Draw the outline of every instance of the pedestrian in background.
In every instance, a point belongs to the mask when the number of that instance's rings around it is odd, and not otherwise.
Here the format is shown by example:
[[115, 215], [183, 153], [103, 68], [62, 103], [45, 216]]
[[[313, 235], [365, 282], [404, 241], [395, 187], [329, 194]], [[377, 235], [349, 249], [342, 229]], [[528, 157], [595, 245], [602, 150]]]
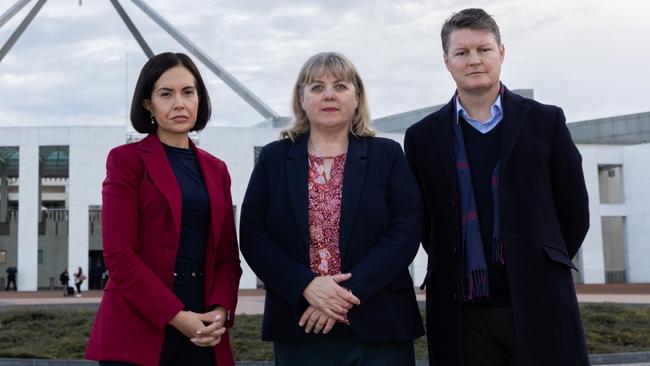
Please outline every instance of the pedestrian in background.
[[82, 268], [78, 266], [78, 271], [74, 273], [74, 281], [77, 292], [75, 296], [77, 297], [81, 297], [82, 296], [81, 291], [81, 286], [87, 277], [83, 272]]
[[6, 269], [7, 277], [6, 291], [9, 291], [10, 287], [10, 285], [13, 285], [13, 288], [16, 292], [17, 290], [16, 278], [17, 272], [17, 268], [13, 265], [11, 265]]
[[63, 296], [68, 296], [69, 294], [68, 290], [70, 277], [69, 276], [68, 268], [65, 268], [63, 272], [60, 274], [59, 278], [60, 282], [64, 289]]

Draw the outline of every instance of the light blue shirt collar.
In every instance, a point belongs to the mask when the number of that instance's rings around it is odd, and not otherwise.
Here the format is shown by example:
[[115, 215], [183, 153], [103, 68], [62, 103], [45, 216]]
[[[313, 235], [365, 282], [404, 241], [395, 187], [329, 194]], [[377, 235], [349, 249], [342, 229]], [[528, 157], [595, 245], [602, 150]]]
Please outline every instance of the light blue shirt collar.
[[503, 118], [503, 114], [501, 100], [501, 95], [498, 96], [496, 100], [491, 107], [491, 117], [486, 121], [482, 123], [481, 121], [474, 119], [470, 118], [461, 103], [458, 94], [456, 97], [456, 115], [463, 118], [473, 127], [482, 134], [486, 134], [494, 128], [500, 123]]

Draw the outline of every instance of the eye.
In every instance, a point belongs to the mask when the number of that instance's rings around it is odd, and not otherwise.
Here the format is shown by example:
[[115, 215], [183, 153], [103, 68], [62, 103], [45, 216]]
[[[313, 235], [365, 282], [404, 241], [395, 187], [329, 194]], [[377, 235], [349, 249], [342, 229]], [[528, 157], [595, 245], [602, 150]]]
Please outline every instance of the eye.
[[167, 97], [171, 96], [171, 92], [165, 91], [164, 91], [160, 93], [160, 96], [163, 97]]
[[319, 92], [323, 90], [323, 86], [319, 84], [315, 84], [317, 85], [312, 85], [310, 90], [314, 92]]
[[488, 47], [483, 47], [485, 48], [480, 48], [479, 51], [482, 52], [488, 52], [492, 50], [492, 49]]
[[463, 51], [457, 51], [453, 54], [456, 56], [462, 56], [466, 54], [466, 51], [462, 50]]
[[184, 89], [184, 94], [190, 96], [195, 94], [195, 90], [193, 89], [186, 89], [185, 91]]
[[340, 83], [335, 85], [336, 90], [343, 91], [348, 89], [347, 85], [343, 84], [344, 83]]

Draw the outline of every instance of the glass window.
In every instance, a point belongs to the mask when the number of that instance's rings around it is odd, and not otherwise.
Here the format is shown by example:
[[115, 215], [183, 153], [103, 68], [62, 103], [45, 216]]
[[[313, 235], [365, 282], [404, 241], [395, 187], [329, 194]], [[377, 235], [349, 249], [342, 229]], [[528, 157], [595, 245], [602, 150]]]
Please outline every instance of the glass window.
[[622, 165], [617, 165], [610, 164], [606, 165], [598, 165], [600, 204], [620, 204], [624, 203], [623, 192], [623, 176]]

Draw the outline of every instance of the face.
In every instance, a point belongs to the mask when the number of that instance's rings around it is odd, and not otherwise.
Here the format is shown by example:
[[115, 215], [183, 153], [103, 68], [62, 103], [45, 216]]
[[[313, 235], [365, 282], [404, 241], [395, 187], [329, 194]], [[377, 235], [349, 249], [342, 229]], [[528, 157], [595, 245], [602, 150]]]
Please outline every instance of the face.
[[448, 52], [443, 56], [446, 66], [456, 83], [459, 92], [476, 93], [488, 91], [498, 87], [500, 78], [500, 71], [504, 58], [504, 45], [498, 45], [494, 35], [490, 32], [465, 28], [454, 31], [450, 34]]
[[310, 123], [311, 127], [326, 130], [348, 129], [358, 105], [359, 99], [354, 84], [341, 80], [326, 72], [325, 74], [317, 78], [311, 83], [304, 86], [300, 98], [301, 103]]
[[182, 135], [186, 135], [195, 124], [196, 122], [199, 100], [194, 76], [188, 69], [183, 66], [176, 66], [165, 71], [155, 83], [150, 100], [148, 99], [143, 102], [144, 107], [152, 113], [158, 126], [157, 132], [161, 139], [166, 136]]

